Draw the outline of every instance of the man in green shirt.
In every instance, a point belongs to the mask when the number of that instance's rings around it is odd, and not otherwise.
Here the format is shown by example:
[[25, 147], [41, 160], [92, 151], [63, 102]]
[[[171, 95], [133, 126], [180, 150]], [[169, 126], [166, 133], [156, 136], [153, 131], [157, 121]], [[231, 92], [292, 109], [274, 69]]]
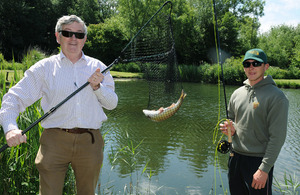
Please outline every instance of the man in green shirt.
[[231, 195], [254, 194], [268, 195], [272, 194], [272, 181], [274, 164], [285, 141], [287, 129], [288, 111], [289, 104], [288, 100], [282, 91], [276, 87], [276, 85], [271, 76], [264, 76], [265, 72], [269, 67], [266, 54], [260, 49], [252, 49], [246, 52], [243, 63], [245, 73], [248, 79], [245, 81], [243, 86], [235, 90], [230, 99], [228, 107], [228, 116], [231, 123], [225, 122], [220, 125], [220, 130], [228, 136], [227, 129], [230, 126], [232, 137], [232, 146], [234, 155], [230, 157], [228, 162], [229, 170], [228, 174], [230, 191]]

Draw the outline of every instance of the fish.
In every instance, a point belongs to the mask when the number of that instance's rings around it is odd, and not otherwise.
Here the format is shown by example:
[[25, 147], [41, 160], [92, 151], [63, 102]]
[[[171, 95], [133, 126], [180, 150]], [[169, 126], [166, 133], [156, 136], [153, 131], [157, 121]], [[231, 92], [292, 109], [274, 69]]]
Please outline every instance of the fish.
[[181, 106], [183, 102], [183, 100], [186, 96], [187, 94], [182, 90], [180, 97], [176, 103], [172, 103], [169, 107], [164, 108], [162, 107], [157, 110], [150, 110], [144, 109], [143, 112], [147, 118], [148, 117], [151, 120], [157, 122], [163, 121], [169, 118], [175, 114], [179, 109]]

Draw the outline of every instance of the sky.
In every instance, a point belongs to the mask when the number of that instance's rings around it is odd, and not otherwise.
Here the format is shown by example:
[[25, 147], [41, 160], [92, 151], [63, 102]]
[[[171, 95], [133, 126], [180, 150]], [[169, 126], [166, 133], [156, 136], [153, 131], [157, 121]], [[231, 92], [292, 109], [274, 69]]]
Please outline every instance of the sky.
[[288, 25], [297, 26], [300, 22], [300, 1], [298, 0], [265, 0], [266, 3], [264, 9], [264, 16], [260, 18], [259, 18], [261, 25], [259, 30], [261, 34], [270, 30], [272, 26], [275, 26], [283, 24]]

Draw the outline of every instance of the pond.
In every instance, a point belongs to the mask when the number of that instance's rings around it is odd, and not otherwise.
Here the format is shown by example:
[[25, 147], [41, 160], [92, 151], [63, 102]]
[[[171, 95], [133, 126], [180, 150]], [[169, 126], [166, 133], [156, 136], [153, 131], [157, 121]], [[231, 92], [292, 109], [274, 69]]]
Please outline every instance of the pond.
[[[213, 132], [218, 120], [219, 107], [222, 119], [226, 117], [222, 87], [221, 89], [220, 107], [219, 100], [218, 86], [198, 83], [183, 83], [183, 87], [187, 95], [180, 109], [173, 117], [161, 122], [154, 122], [145, 117], [141, 110], [146, 109], [148, 102], [148, 86], [145, 81], [139, 80], [137, 81], [116, 81], [116, 91], [119, 97], [118, 107], [112, 111], [107, 111], [108, 119], [104, 124], [102, 130], [105, 139], [104, 160], [99, 181], [102, 187], [97, 190], [99, 194], [181, 194], [224, 194], [228, 191], [227, 170], [227, 164], [228, 154], [216, 154], [213, 139]], [[299, 129], [300, 125], [300, 90], [282, 89], [287, 96], [290, 102], [288, 133], [286, 141], [275, 165], [274, 176], [278, 181], [283, 181], [284, 174], [291, 175], [296, 174], [299, 181], [300, 165]], [[229, 100], [231, 94], [238, 86], [226, 86], [227, 100]], [[216, 164], [215, 158], [219, 159]]]

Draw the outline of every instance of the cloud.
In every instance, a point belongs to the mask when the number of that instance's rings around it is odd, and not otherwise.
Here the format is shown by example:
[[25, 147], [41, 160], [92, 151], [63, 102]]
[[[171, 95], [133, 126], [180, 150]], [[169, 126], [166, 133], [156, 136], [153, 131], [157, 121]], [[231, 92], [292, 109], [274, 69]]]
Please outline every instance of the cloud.
[[271, 29], [272, 26], [277, 26], [282, 24], [294, 26], [300, 24], [300, 7], [299, 0], [266, 0], [264, 11], [265, 14], [260, 20], [261, 25], [260, 30], [261, 33], [266, 32]]

